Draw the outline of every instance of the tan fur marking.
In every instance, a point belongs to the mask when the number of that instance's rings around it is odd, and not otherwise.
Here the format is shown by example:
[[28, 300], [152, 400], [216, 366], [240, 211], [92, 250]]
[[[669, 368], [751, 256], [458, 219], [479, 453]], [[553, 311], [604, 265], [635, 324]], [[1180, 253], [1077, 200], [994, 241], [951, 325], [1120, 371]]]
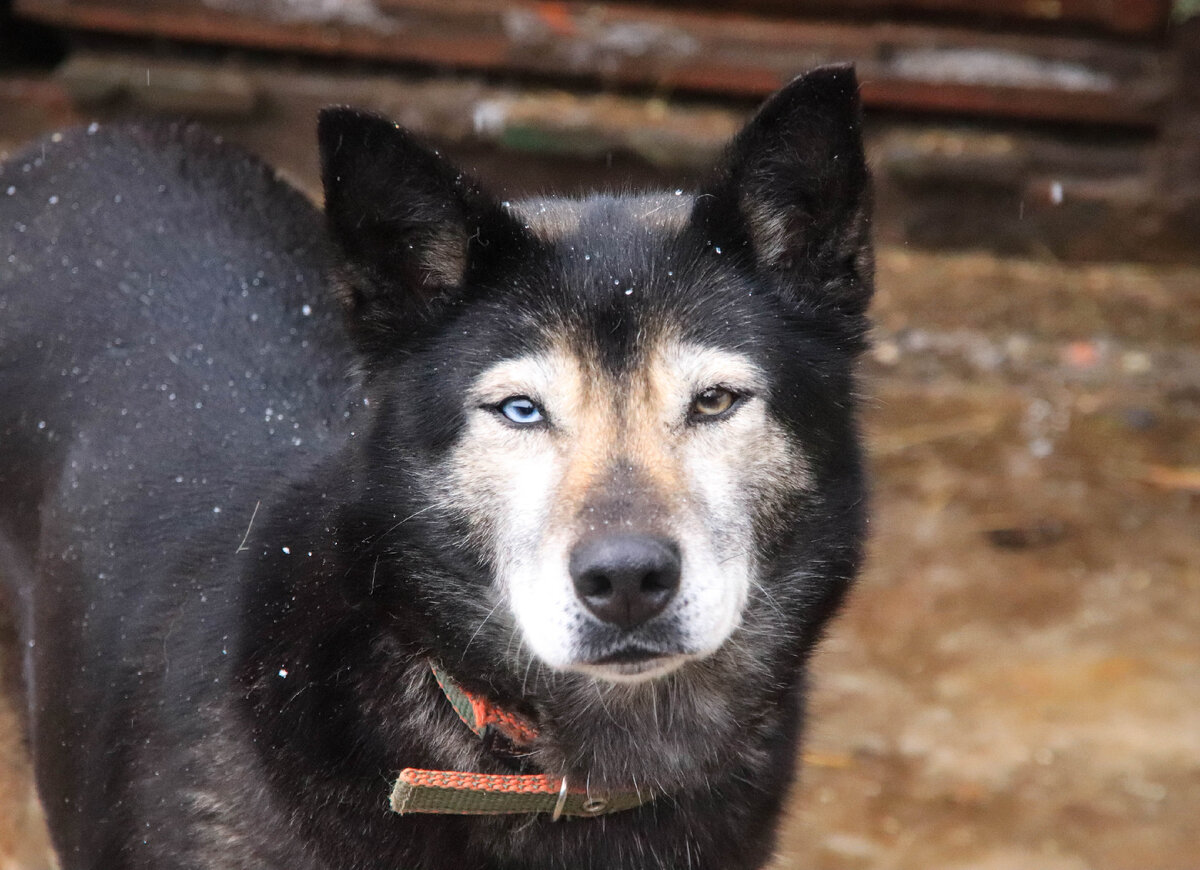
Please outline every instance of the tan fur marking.
[[595, 361], [572, 355], [576, 366], [570, 398], [571, 418], [563, 433], [564, 440], [570, 440], [564, 458], [566, 463], [563, 483], [555, 500], [558, 516], [563, 519], [578, 516], [593, 487], [612, 461], [617, 448], [614, 422], [615, 386], [601, 371]]
[[421, 264], [426, 283], [432, 287], [445, 286], [457, 286], [462, 282], [467, 263], [467, 237], [456, 229], [446, 228], [428, 240]]
[[[589, 210], [597, 205], [598, 199], [574, 200], [557, 198], [524, 200], [510, 204], [510, 209], [527, 227], [544, 240], [550, 242], [560, 241], [575, 233]], [[676, 233], [685, 227], [695, 201], [691, 195], [649, 194], [644, 196], [630, 197], [607, 203], [617, 208], [629, 220], [650, 229]]]
[[557, 241], [572, 234], [578, 229], [581, 218], [581, 201], [561, 198], [519, 201], [511, 205], [511, 211], [529, 227], [533, 232], [546, 241]]
[[630, 211], [638, 222], [650, 228], [676, 232], [684, 228], [689, 220], [694, 204], [694, 197], [687, 195], [658, 194], [639, 197], [630, 203]]
[[785, 258], [789, 242], [787, 220], [785, 216], [755, 200], [747, 194], [742, 197], [740, 205], [749, 225], [753, 246], [762, 263], [772, 266], [780, 265]]

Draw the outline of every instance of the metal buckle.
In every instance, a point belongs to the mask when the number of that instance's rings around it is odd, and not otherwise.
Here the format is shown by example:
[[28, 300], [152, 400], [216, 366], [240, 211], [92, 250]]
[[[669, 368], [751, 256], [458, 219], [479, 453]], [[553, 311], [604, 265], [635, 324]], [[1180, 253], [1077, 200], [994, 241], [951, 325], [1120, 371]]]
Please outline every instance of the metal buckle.
[[552, 815], [552, 821], [557, 821], [562, 817], [568, 794], [568, 779], [564, 774], [557, 799]]

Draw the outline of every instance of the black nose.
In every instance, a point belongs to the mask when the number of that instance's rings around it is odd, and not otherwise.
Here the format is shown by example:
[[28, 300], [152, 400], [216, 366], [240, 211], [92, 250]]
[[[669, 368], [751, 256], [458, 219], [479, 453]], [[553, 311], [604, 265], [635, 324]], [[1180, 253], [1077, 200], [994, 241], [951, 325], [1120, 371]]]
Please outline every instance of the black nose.
[[602, 620], [624, 629], [630, 629], [647, 621], [662, 611], [678, 590], [681, 565], [677, 546], [667, 540], [649, 535], [615, 534], [588, 538], [577, 545], [571, 553], [569, 568], [578, 597], [592, 613]]

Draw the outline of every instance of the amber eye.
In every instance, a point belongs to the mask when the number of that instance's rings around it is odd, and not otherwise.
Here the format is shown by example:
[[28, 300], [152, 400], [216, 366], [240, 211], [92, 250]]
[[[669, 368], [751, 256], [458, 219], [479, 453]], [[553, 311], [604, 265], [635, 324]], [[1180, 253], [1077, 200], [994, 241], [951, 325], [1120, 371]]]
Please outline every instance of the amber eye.
[[701, 392], [694, 397], [689, 412], [692, 419], [701, 419], [717, 417], [726, 413], [733, 407], [739, 398], [738, 395], [727, 389], [720, 387], [712, 387]]

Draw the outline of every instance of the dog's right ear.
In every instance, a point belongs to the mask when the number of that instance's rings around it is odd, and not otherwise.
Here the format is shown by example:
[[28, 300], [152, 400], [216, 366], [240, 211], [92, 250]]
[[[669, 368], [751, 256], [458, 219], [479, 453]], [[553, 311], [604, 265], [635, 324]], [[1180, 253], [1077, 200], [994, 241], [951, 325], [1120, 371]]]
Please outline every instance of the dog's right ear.
[[335, 281], [353, 327], [361, 339], [380, 332], [394, 337], [412, 317], [424, 316], [458, 293], [481, 257], [511, 251], [522, 235], [521, 227], [473, 180], [394, 123], [382, 117], [348, 107], [334, 107], [321, 112], [318, 128], [325, 207], [329, 228], [345, 259]]

